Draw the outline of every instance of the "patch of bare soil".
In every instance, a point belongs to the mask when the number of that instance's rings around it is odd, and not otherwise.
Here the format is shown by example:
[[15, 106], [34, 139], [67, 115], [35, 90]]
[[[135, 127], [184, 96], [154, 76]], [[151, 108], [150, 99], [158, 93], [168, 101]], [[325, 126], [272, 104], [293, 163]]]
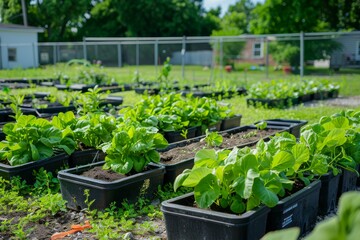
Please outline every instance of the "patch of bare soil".
[[81, 174], [80, 175], [91, 178], [105, 181], [110, 182], [121, 179], [126, 177], [126, 175], [120, 174], [113, 171], [109, 169], [110, 170], [106, 170], [101, 167], [103, 166], [98, 166], [85, 171]]
[[[275, 134], [275, 133], [281, 131], [272, 129], [264, 130], [249, 129], [245, 131], [237, 133], [232, 134], [226, 133], [223, 136], [223, 142], [220, 147], [214, 149], [229, 149], [237, 146], [254, 143], [259, 140]], [[167, 151], [160, 153], [161, 157], [161, 162], [164, 164], [173, 164], [186, 159], [194, 158], [196, 152], [202, 149], [206, 148], [206, 141], [200, 141], [196, 142], [184, 146], [173, 148]]]

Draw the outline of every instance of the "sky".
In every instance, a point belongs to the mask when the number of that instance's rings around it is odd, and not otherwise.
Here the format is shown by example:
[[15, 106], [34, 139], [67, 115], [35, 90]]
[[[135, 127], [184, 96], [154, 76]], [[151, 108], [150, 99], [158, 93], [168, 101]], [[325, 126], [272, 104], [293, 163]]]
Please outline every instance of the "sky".
[[[229, 5], [233, 5], [238, 0], [203, 0], [203, 4], [205, 9], [208, 10], [212, 8], [214, 8], [218, 6], [221, 6], [221, 10], [222, 10], [221, 16], [223, 16], [227, 10], [229, 6]], [[253, 0], [251, 1], [255, 3], [260, 2], [264, 2], [264, 0]]]

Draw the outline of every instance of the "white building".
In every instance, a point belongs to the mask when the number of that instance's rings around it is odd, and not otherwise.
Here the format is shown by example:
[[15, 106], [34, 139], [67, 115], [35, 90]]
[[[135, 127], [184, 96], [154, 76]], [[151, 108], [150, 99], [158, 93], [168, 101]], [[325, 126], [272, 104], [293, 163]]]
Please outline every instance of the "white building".
[[0, 69], [25, 68], [38, 67], [39, 63], [38, 56], [38, 32], [44, 32], [42, 28], [10, 24], [4, 24], [0, 23]]

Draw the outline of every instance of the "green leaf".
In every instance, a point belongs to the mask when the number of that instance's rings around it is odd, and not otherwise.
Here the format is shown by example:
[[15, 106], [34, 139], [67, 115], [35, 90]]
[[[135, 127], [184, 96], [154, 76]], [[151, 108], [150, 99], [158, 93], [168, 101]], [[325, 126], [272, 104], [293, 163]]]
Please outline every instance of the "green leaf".
[[249, 169], [246, 176], [244, 186], [244, 191], [243, 198], [247, 199], [251, 196], [253, 192], [253, 188], [254, 180], [259, 177], [259, 173], [254, 171], [253, 169]]
[[279, 151], [278, 153], [274, 155], [273, 160], [271, 165], [271, 169], [279, 171], [283, 171], [293, 166], [295, 162], [295, 160], [292, 154], [286, 151]]
[[212, 173], [212, 169], [207, 168], [203, 167], [198, 168], [192, 169], [192, 170], [189, 174], [189, 175], [183, 183], [183, 186], [188, 187], [194, 187], [199, 184], [200, 181], [208, 175]]
[[310, 157], [310, 153], [309, 150], [304, 143], [300, 143], [293, 146], [292, 151], [295, 161], [294, 167], [293, 168], [295, 172], [299, 169], [302, 164], [308, 161]]
[[39, 160], [40, 157], [39, 152], [35, 145], [34, 145], [30, 143], [31, 151], [32, 160], [37, 161], [35, 160]]
[[255, 196], [263, 203], [267, 206], [270, 207], [275, 207], [279, 200], [276, 194], [266, 188], [263, 183], [259, 178], [257, 178], [254, 180], [253, 191]]
[[148, 151], [145, 155], [145, 157], [148, 161], [146, 162], [153, 162], [157, 163], [160, 162], [160, 155], [158, 151], [154, 150], [152, 150]]
[[236, 195], [234, 199], [233, 197], [233, 200], [230, 206], [230, 210], [235, 213], [240, 214], [244, 212], [246, 208], [244, 203], [241, 200], [241, 198], [237, 198], [237, 197]]
[[215, 150], [213, 149], [201, 149], [195, 154], [194, 165], [197, 167], [201, 167], [205, 166], [210, 167], [217, 165], [216, 163], [217, 161], [217, 155]]
[[191, 171], [190, 169], [185, 169], [181, 174], [177, 176], [174, 182], [174, 191], [176, 191], [179, 187], [183, 186], [183, 183], [185, 180], [189, 175]]
[[210, 174], [209, 173], [206, 177], [202, 178], [200, 182], [198, 183], [194, 189], [194, 193], [195, 199], [200, 208], [207, 208], [211, 206], [214, 202], [220, 195], [220, 187], [218, 184], [217, 179], [214, 175]]
[[240, 174], [245, 175], [249, 173], [247, 172], [251, 169], [257, 170], [258, 166], [258, 161], [255, 155], [251, 154], [246, 154], [246, 155], [240, 158], [237, 164], [240, 166]]

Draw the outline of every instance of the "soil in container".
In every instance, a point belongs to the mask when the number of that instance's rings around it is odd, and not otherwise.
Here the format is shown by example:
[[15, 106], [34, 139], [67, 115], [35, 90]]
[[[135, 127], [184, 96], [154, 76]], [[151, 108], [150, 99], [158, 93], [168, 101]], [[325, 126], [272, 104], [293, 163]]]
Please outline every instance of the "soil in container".
[[[215, 147], [215, 149], [233, 148], [233, 147], [257, 142], [259, 140], [274, 134], [282, 130], [278, 130], [270, 129], [264, 130], [248, 129], [248, 130], [233, 134], [227, 133], [222, 134], [223, 138], [223, 144], [219, 147]], [[199, 142], [194, 142], [188, 145], [173, 148], [167, 151], [160, 153], [161, 157], [161, 163], [166, 164], [173, 164], [189, 158], [194, 158], [196, 152], [206, 147], [206, 141], [197, 141]]]

